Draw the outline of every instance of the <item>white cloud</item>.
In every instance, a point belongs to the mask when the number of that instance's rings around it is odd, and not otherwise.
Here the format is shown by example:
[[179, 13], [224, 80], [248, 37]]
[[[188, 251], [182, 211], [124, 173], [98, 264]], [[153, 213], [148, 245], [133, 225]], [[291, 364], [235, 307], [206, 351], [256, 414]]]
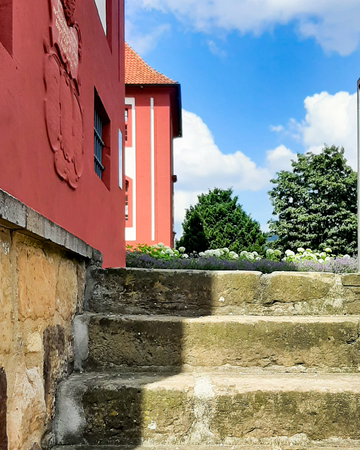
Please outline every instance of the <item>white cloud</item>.
[[189, 191], [181, 190], [175, 189], [174, 222], [180, 224], [183, 222], [185, 211], [191, 205], [195, 205], [197, 202], [197, 197], [203, 192], [199, 191]]
[[269, 127], [270, 131], [275, 132], [280, 132], [284, 130], [284, 127], [282, 125], [278, 125], [276, 126], [270, 125]]
[[269, 174], [267, 169], [259, 167], [248, 157], [240, 151], [230, 154], [223, 154], [214, 142], [211, 132], [201, 119], [201, 118], [194, 114], [183, 110], [183, 121], [184, 137], [175, 141], [174, 151], [175, 159], [175, 166], [179, 179], [179, 186], [191, 186], [193, 190], [206, 190], [213, 187], [226, 188], [232, 186], [237, 190], [252, 190], [256, 191], [262, 188], [266, 185]]
[[322, 93], [307, 97], [304, 101], [304, 106], [306, 111], [305, 120], [301, 123], [297, 123], [292, 119], [290, 126], [292, 129], [296, 128], [300, 135], [306, 151], [311, 151], [318, 154], [322, 149], [324, 144], [331, 145], [341, 146], [345, 148], [345, 156], [351, 166], [355, 169], [356, 167], [356, 93], [352, 95], [346, 92], [339, 92], [333, 95], [323, 91]]
[[209, 49], [211, 53], [222, 58], [226, 57], [226, 53], [225, 51], [220, 49], [216, 43], [212, 40], [208, 40], [207, 43]]
[[178, 176], [178, 181], [175, 187], [175, 221], [178, 228], [184, 217], [185, 209], [197, 202], [197, 195], [215, 187], [226, 189], [232, 187], [235, 193], [243, 191], [256, 191], [265, 190], [270, 187], [269, 181], [277, 171], [290, 168], [290, 160], [296, 156], [283, 145], [266, 152], [266, 161], [264, 167], [259, 166], [241, 151], [229, 154], [223, 154], [215, 143], [210, 131], [200, 117], [195, 114], [183, 110], [183, 138], [175, 140], [174, 145], [175, 172]]
[[266, 151], [266, 155], [267, 165], [273, 174], [281, 170], [291, 170], [291, 160], [296, 158], [296, 155], [283, 145], [281, 145], [273, 150]]
[[149, 32], [145, 34], [141, 31], [128, 19], [126, 22], [126, 42], [140, 54], [144, 55], [155, 48], [159, 40], [165, 33], [169, 32], [170, 28], [170, 24], [163, 24], [159, 26], [155, 27]]
[[228, 31], [237, 30], [242, 33], [252, 33], [259, 35], [270, 30], [276, 25], [287, 24], [293, 21], [297, 24], [297, 28], [299, 35], [305, 38], [314, 38], [325, 51], [335, 51], [342, 55], [350, 54], [358, 45], [360, 33], [360, 26], [358, 18], [360, 14], [360, 1], [354, 0], [220, 0], [131, 0], [132, 5], [131, 9], [132, 13], [141, 9], [156, 9], [166, 13], [170, 12], [176, 15], [179, 19], [191, 24], [196, 30], [209, 32], [219, 28]]

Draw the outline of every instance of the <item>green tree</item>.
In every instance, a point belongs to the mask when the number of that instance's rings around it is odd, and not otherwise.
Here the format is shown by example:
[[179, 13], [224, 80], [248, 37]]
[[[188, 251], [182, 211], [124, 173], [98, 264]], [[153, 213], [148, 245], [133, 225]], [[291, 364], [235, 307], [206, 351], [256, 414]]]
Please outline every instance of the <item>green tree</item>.
[[226, 247], [232, 251], [239, 252], [243, 250], [251, 251], [264, 252], [265, 237], [260, 228], [259, 224], [243, 211], [242, 207], [238, 203], [238, 196], [232, 197], [233, 192], [231, 188], [226, 190], [215, 188], [207, 193], [199, 195], [197, 204], [187, 209], [183, 225], [183, 234], [177, 246], [184, 246], [187, 252], [200, 251]]
[[206, 250], [208, 247], [208, 243], [205, 235], [203, 221], [200, 216], [196, 210], [186, 218], [188, 219], [183, 222], [183, 234], [179, 242], [179, 246], [185, 247], [187, 252], [194, 252], [192, 251], [200, 252]]
[[303, 154], [297, 154], [297, 160], [292, 162], [292, 171], [280, 171], [272, 182], [275, 186], [268, 193], [274, 209], [273, 214], [277, 216], [277, 220], [270, 220], [269, 225], [270, 232], [279, 237], [272, 245], [282, 251], [289, 249], [294, 251], [299, 247], [310, 248], [314, 250], [323, 250], [329, 246], [334, 254], [356, 254], [357, 240], [357, 176], [344, 157], [344, 149], [335, 146], [329, 147], [325, 146], [321, 153], [316, 155], [310, 152]]

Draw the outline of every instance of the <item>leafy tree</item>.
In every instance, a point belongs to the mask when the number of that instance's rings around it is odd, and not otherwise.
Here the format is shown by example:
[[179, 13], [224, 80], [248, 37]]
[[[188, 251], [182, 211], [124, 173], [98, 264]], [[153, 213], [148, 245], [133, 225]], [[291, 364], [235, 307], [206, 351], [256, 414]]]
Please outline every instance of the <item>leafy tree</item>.
[[187, 252], [200, 252], [208, 249], [208, 243], [205, 234], [204, 230], [203, 221], [200, 216], [198, 211], [194, 210], [192, 215], [187, 216], [187, 220], [183, 221], [183, 235], [180, 240], [179, 245], [185, 247]]
[[265, 237], [260, 228], [259, 224], [243, 211], [242, 207], [238, 203], [238, 196], [232, 197], [233, 192], [231, 188], [224, 190], [216, 188], [207, 193], [199, 195], [197, 204], [187, 209], [183, 225], [183, 234], [177, 246], [184, 246], [187, 252], [200, 251], [227, 247], [231, 251], [239, 252], [243, 250], [251, 251], [264, 252]]
[[283, 251], [289, 249], [294, 251], [299, 247], [310, 248], [314, 250], [323, 250], [328, 247], [336, 254], [356, 254], [357, 242], [357, 176], [344, 157], [344, 149], [335, 146], [329, 147], [325, 146], [321, 153], [316, 155], [310, 152], [303, 154], [297, 154], [297, 160], [292, 162], [292, 171], [280, 171], [272, 182], [275, 186], [268, 193], [274, 209], [273, 214], [279, 218], [269, 221], [270, 232], [278, 237], [273, 246]]

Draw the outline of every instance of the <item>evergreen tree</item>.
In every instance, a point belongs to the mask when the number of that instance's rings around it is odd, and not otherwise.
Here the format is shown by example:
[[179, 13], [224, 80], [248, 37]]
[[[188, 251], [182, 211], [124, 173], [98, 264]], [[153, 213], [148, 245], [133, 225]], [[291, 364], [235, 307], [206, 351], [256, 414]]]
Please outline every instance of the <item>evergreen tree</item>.
[[189, 215], [188, 220], [183, 222], [183, 235], [180, 240], [179, 245], [185, 247], [187, 252], [191, 252], [195, 251], [199, 253], [199, 252], [204, 251], [208, 248], [208, 246], [204, 230], [203, 222], [198, 212], [194, 211], [192, 215]]
[[310, 248], [314, 250], [323, 250], [328, 247], [336, 254], [356, 254], [357, 242], [357, 175], [347, 163], [344, 157], [344, 149], [333, 146], [329, 147], [325, 146], [321, 153], [317, 155], [310, 152], [297, 155], [297, 160], [292, 162], [292, 171], [279, 171], [276, 178], [270, 181], [276, 186], [268, 193], [274, 209], [273, 214], [277, 216], [277, 220], [270, 220], [269, 225], [270, 232], [278, 237], [273, 246], [283, 251], [289, 249], [294, 251], [299, 247]]
[[238, 203], [238, 196], [232, 197], [233, 192], [231, 188], [224, 190], [216, 188], [207, 193], [199, 195], [197, 204], [187, 209], [183, 225], [183, 234], [179, 242], [179, 246], [184, 246], [188, 252], [228, 247], [230, 251], [234, 251], [238, 253], [243, 250], [251, 251], [264, 252], [265, 237], [261, 231], [259, 223], [246, 214]]

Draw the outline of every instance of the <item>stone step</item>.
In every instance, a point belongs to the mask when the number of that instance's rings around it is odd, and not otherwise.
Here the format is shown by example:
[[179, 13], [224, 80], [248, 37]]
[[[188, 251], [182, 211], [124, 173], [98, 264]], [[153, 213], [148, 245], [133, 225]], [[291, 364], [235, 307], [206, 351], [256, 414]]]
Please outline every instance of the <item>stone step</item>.
[[237, 271], [203, 271], [139, 269], [106, 269], [92, 271], [92, 278], [86, 293], [86, 307], [89, 311], [96, 312], [120, 314], [162, 314], [195, 317], [214, 314], [277, 315], [311, 315], [360, 314], [360, 274], [340, 275], [324, 273], [278, 272], [263, 275], [259, 272]]
[[[88, 335], [88, 348], [81, 353], [87, 354], [86, 364], [76, 363], [76, 367], [87, 367], [90, 371], [99, 368], [117, 368], [126, 366], [134, 368], [175, 368], [179, 371], [182, 365], [187, 371], [199, 367], [237, 367], [246, 369], [253, 368], [282, 371], [358, 372], [360, 368], [360, 359], [359, 318], [352, 316], [328, 316], [322, 317], [288, 316], [269, 317], [253, 316], [210, 316], [198, 318], [184, 318], [169, 316], [129, 316], [94, 314], [77, 317], [76, 322], [82, 324], [84, 334]], [[75, 341], [80, 341], [75, 334]]]
[[246, 445], [251, 446], [277, 444], [310, 448], [315, 441], [319, 446], [337, 447], [346, 443], [351, 449], [358, 446], [360, 438], [360, 374], [303, 374], [229, 375], [213, 372], [198, 374], [180, 374], [169, 377], [152, 376], [148, 374], [116, 375], [92, 373], [74, 375], [60, 385], [54, 427], [57, 445], [64, 444], [72, 445], [84, 443], [88, 445], [130, 445], [135, 447], [146, 444], [153, 447], [177, 445]]
[[321, 450], [360, 449], [360, 443], [352, 442], [338, 440], [331, 446], [325, 444], [307, 443], [303, 445], [284, 444], [280, 441], [278, 444], [274, 439], [275, 443], [268, 445], [217, 445], [168, 445], [164, 446], [160, 445], [152, 446], [147, 445], [133, 446], [123, 445], [109, 446], [97, 445], [93, 446], [87, 445], [63, 446], [56, 446], [51, 450], [305, 450], [316, 449]]

